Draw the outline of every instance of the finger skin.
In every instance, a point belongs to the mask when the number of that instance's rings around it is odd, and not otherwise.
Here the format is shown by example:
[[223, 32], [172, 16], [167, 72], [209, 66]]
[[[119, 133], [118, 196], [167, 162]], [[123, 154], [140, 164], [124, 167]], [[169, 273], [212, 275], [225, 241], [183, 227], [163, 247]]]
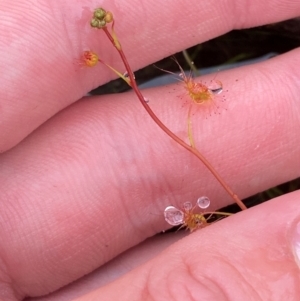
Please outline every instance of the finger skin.
[[[185, 201], [192, 201], [205, 194], [211, 198], [212, 203], [211, 210], [230, 203], [230, 199], [206, 169], [191, 155], [167, 138], [144, 112], [131, 93], [127, 93], [114, 100], [114, 96], [85, 99], [57, 115], [20, 144], [0, 157], [1, 172], [0, 179], [1, 219], [0, 235], [2, 239], [0, 258], [19, 296], [36, 296], [48, 293], [79, 278], [95, 269], [122, 252], [167, 227], [162, 215], [164, 208], [171, 204], [180, 208]], [[220, 73], [219, 78], [228, 89], [228, 110], [207, 119], [193, 117], [193, 128], [196, 144], [240, 196], [245, 197], [265, 189], [299, 176], [300, 148], [298, 132], [294, 130], [299, 128], [299, 76], [298, 71], [299, 49], [264, 63]], [[186, 133], [186, 112], [182, 108], [183, 99], [176, 97], [182, 93], [183, 86], [179, 85], [144, 91], [149, 98], [151, 106], [178, 134]], [[282, 71], [277, 74], [272, 73], [275, 67]]]
[[[0, 45], [0, 71], [2, 69], [0, 97], [0, 153], [15, 145], [50, 117], [80, 98], [92, 89], [111, 79], [113, 75], [110, 71], [99, 66], [95, 68], [80, 68], [78, 61], [85, 50], [95, 50], [103, 60], [111, 64], [121, 72], [124, 68], [117, 53], [113, 49], [101, 31], [90, 29], [89, 24], [93, 8], [97, 7], [99, 3], [86, 0], [74, 3], [74, 1], [32, 1], [18, 1], [18, 6], [13, 2], [1, 2], [0, 30], [2, 34]], [[112, 10], [116, 20], [116, 29], [131, 66], [135, 70], [176, 52], [234, 29], [255, 26], [294, 17], [299, 15], [300, 5], [298, 0], [253, 1], [250, 6], [249, 1], [228, 1], [215, 4], [215, 1], [178, 1], [167, 0], [163, 3], [151, 4], [146, 3], [142, 5], [140, 1], [119, 1], [109, 1], [107, 9]], [[167, 40], [168, 47], [164, 44]]]
[[276, 199], [257, 207], [248, 210], [196, 232], [172, 245], [155, 258], [112, 283], [77, 299], [77, 301], [92, 300], [115, 300], [122, 295], [122, 300], [221, 300], [247, 300], [251, 301], [266, 300], [279, 301], [284, 300], [291, 301], [300, 299], [300, 290], [299, 285], [300, 277], [299, 268], [295, 261], [291, 245], [291, 238], [293, 227], [300, 219], [299, 201], [300, 197], [300, 192], [295, 192]]
[[93, 272], [87, 275], [65, 287], [55, 292], [39, 298], [33, 298], [25, 301], [69, 301], [85, 295], [117, 279], [121, 276], [124, 275], [135, 268], [143, 264], [156, 256], [165, 249], [172, 244], [190, 234], [187, 230], [174, 233], [168, 233], [160, 234], [150, 238], [134, 247], [128, 250]]

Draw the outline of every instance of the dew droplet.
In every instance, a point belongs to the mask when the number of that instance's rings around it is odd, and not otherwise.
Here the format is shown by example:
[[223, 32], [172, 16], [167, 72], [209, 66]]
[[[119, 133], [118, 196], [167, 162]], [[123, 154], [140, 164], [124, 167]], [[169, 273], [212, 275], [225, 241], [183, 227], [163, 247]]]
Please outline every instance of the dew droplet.
[[191, 202], [185, 202], [183, 205], [183, 209], [187, 211], [190, 211], [192, 208], [193, 207]]
[[180, 210], [173, 206], [167, 206], [164, 211], [164, 215], [166, 222], [173, 226], [176, 226], [182, 224], [184, 220], [184, 213]]
[[143, 97], [145, 102], [147, 103], [151, 102], [150, 101], [148, 98], [144, 97]]
[[210, 199], [208, 197], [204, 196], [200, 197], [199, 197], [197, 201], [197, 205], [202, 209], [205, 209], [209, 207], [210, 205]]
[[[127, 71], [126, 70], [123, 74], [123, 75], [125, 78], [129, 78], [129, 75]], [[135, 78], [134, 73], [133, 75], [134, 80]]]
[[214, 94], [218, 94], [222, 93], [223, 89], [223, 85], [221, 81], [216, 80], [212, 80], [208, 86], [208, 89]]

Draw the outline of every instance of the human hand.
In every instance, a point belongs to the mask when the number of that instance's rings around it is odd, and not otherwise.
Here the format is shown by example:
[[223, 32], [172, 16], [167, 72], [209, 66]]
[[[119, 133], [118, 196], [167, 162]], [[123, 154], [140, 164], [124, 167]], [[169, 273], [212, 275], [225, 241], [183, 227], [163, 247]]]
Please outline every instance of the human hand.
[[[91, 300], [174, 300], [178, 299], [205, 300], [299, 300], [299, 270], [292, 252], [292, 243], [299, 239], [295, 233], [300, 211], [298, 205], [299, 193], [290, 194], [221, 221], [176, 242], [183, 234], [177, 233], [146, 240], [167, 227], [162, 215], [164, 208], [171, 203], [178, 206], [206, 193], [212, 200], [212, 210], [231, 202], [210, 174], [195, 158], [168, 138], [145, 113], [133, 93], [79, 99], [94, 87], [109, 80], [114, 75], [101, 66], [90, 69], [77, 69], [73, 62], [87, 49], [94, 49], [119, 70], [123, 68], [117, 53], [99, 31], [90, 29], [88, 23], [91, 12], [98, 4], [88, 2], [32, 2], [19, 1], [17, 5], [2, 1], [0, 24], [2, 34], [1, 47], [1, 148], [0, 267], [0, 298], [5, 301], [52, 294], [39, 300]], [[194, 135], [200, 149], [242, 198], [299, 176], [299, 72], [300, 53], [298, 49], [266, 62], [220, 73], [219, 78], [228, 89], [228, 110], [216, 118], [193, 120]], [[113, 12], [117, 21], [116, 30], [132, 67], [137, 69], [170, 54], [233, 29], [254, 26], [278, 21], [299, 15], [300, 1], [242, 2], [192, 1], [186, 2], [165, 1], [157, 5], [128, 2], [110, 3], [104, 7]], [[177, 93], [170, 93], [172, 86], [145, 91], [153, 109], [174, 132], [184, 131], [186, 116], [175, 102]], [[121, 274], [125, 276], [109, 284], [110, 280], [118, 278]], [[127, 249], [126, 255], [116, 257]], [[71, 286], [63, 287], [76, 280]]]

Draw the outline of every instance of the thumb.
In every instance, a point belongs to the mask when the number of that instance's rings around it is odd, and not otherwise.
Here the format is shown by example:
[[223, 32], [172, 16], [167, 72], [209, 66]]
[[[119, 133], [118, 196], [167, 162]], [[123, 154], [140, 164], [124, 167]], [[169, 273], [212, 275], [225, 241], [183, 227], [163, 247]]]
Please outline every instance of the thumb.
[[259, 206], [233, 216], [194, 233], [174, 244], [152, 260], [136, 269], [114, 282], [83, 297], [78, 300], [117, 300], [122, 293], [122, 300], [148, 300], [149, 296], [153, 300], [296, 300], [300, 299], [299, 277], [300, 237], [300, 210], [299, 205], [300, 191], [298, 191], [278, 198]]

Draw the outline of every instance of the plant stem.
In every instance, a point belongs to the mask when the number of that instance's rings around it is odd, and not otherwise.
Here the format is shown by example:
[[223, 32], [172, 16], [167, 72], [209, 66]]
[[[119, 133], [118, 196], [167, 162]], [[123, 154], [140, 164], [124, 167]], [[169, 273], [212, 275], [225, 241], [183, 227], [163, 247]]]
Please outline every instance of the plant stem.
[[244, 204], [239, 198], [231, 189], [208, 161], [199, 151], [186, 143], [182, 140], [176, 135], [167, 127], [163, 124], [161, 120], [157, 117], [150, 107], [146, 102], [141, 92], [138, 87], [133, 73], [124, 53], [121, 47], [116, 47], [114, 39], [106, 27], [102, 28], [111, 42], [117, 50], [123, 62], [127, 72], [130, 79], [131, 86], [143, 106], [150, 116], [159, 127], [169, 136], [179, 144], [187, 150], [193, 154], [199, 159], [201, 160], [204, 165], [208, 168], [213, 175], [219, 182], [226, 191], [238, 205], [242, 210], [246, 210], [248, 208]]

